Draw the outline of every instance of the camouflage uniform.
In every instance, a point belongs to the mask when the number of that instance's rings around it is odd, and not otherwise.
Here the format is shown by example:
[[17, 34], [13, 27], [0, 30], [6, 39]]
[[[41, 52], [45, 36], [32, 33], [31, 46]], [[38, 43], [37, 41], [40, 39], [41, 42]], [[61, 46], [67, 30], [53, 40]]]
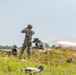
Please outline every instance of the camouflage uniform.
[[27, 50], [28, 56], [29, 58], [30, 55], [30, 51], [32, 44], [32, 35], [36, 34], [35, 33], [32, 29], [31, 31], [32, 27], [31, 25], [27, 25], [29, 26], [21, 31], [23, 33], [25, 33], [25, 37], [24, 42], [22, 46], [22, 47], [19, 57], [21, 58], [23, 53], [26, 47]]
[[16, 50], [17, 46], [15, 45], [13, 45], [12, 51], [12, 55], [15, 56], [17, 56], [17, 48]]

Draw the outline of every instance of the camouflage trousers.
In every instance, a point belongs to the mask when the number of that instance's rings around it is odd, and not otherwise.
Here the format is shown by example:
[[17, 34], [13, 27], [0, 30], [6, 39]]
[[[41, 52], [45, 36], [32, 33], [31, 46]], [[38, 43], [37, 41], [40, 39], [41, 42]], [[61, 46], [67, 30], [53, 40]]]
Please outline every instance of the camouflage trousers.
[[29, 59], [31, 52], [30, 53], [31, 48], [31, 45], [27, 44], [29, 43], [24, 42], [22, 46], [21, 52], [20, 53], [19, 58], [21, 58], [23, 53], [24, 53], [25, 49], [26, 49], [28, 56]]

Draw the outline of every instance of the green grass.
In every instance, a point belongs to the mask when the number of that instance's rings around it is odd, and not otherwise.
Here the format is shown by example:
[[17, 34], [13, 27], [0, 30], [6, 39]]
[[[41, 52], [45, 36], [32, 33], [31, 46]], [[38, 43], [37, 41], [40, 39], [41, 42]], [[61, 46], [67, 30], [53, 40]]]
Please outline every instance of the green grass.
[[[16, 57], [12, 56], [8, 57], [5, 53], [0, 55], [0, 75], [28, 75], [30, 74], [26, 74], [24, 70], [21, 69], [28, 66], [34, 67], [38, 67], [40, 65], [44, 65], [44, 69], [42, 73], [40, 74], [35, 74], [38, 75], [76, 75], [76, 55], [75, 57], [76, 52], [72, 51], [67, 51], [69, 50], [63, 51], [59, 49], [53, 49], [49, 51], [48, 50], [45, 52], [40, 52], [37, 50], [33, 50], [31, 55], [30, 59], [27, 58], [27, 54], [26, 51], [23, 55], [23, 57], [25, 57], [27, 61], [25, 61], [25, 62], [20, 60]], [[71, 63], [67, 63], [66, 61], [68, 56], [69, 57], [70, 56], [74, 58], [72, 59], [75, 60]]]

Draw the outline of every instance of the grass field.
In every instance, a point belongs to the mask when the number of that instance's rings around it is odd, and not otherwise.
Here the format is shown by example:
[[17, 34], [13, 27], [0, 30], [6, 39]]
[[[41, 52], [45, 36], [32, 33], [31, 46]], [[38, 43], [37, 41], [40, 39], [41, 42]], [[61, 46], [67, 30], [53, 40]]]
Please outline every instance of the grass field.
[[[31, 56], [29, 60], [27, 57], [26, 51], [23, 55], [23, 59], [25, 57], [27, 61], [22, 61], [18, 59], [18, 58], [11, 55], [9, 58], [6, 54], [7, 53], [0, 54], [0, 75], [29, 75], [29, 73], [26, 74], [24, 70], [21, 69], [28, 66], [34, 67], [38, 67], [40, 65], [44, 65], [44, 69], [42, 73], [36, 74], [37, 75], [76, 75], [76, 52], [71, 50], [70, 51], [68, 50], [62, 51], [64, 50], [58, 49], [51, 49], [48, 51], [47, 49], [45, 52], [41, 52], [38, 50], [32, 50]], [[73, 62], [69, 63], [66, 62], [66, 61], [68, 57], [72, 57], [73, 58]]]

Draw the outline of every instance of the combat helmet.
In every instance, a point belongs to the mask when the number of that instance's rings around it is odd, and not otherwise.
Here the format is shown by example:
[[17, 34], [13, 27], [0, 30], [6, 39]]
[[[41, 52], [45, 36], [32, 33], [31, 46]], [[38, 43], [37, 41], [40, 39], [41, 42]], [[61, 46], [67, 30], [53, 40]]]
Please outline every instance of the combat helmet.
[[33, 25], [29, 24], [28, 23], [27, 28], [32, 28], [32, 26]]
[[15, 45], [13, 45], [13, 48], [17, 48], [17, 46]]

